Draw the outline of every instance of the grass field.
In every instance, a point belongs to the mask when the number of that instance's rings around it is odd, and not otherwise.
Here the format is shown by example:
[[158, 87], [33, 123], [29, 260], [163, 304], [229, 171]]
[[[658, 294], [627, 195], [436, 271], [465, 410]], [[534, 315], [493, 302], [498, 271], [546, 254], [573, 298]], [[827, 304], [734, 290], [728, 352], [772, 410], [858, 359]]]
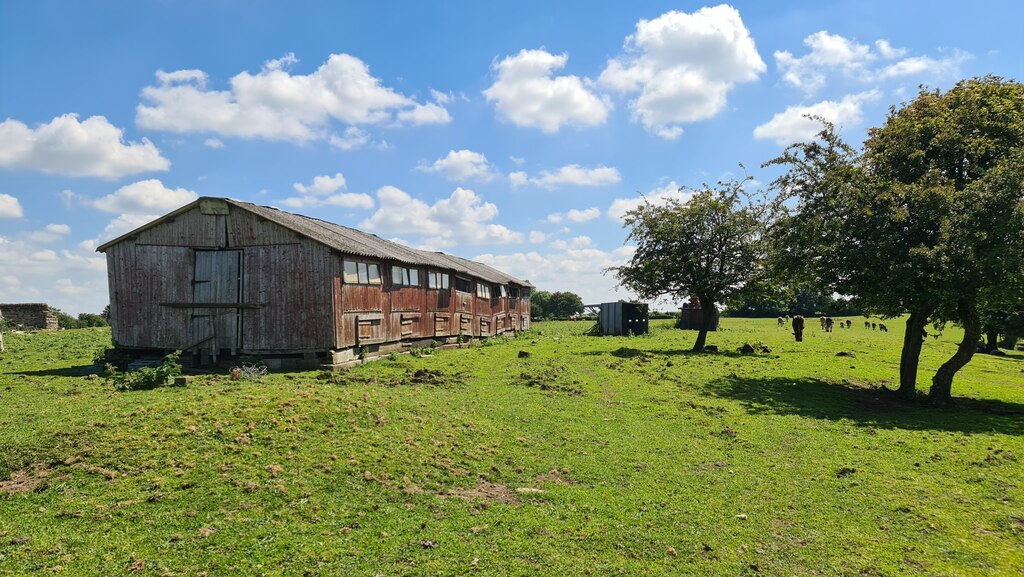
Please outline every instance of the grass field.
[[[855, 317], [853, 329], [824, 334], [814, 326], [801, 344], [773, 321], [729, 319], [708, 339], [722, 354], [688, 354], [696, 333], [659, 324], [645, 337], [588, 337], [585, 323], [538, 323], [530, 334], [421, 358], [405, 355], [332, 375], [309, 372], [270, 375], [261, 381], [230, 382], [224, 375], [199, 376], [189, 387], [118, 393], [101, 379], [76, 376], [110, 337], [104, 328], [5, 336], [8, 352], [0, 356], [0, 574], [141, 575], [779, 575], [1021, 575], [1024, 563], [1024, 354], [977, 356], [954, 382], [955, 408], [894, 403], [876, 387], [896, 378], [902, 322], [887, 333], [871, 332]], [[959, 332], [949, 329], [940, 339], [928, 339], [921, 365], [921, 387], [953, 348]], [[743, 342], [765, 343], [772, 352], [744, 356], [734, 352]]]

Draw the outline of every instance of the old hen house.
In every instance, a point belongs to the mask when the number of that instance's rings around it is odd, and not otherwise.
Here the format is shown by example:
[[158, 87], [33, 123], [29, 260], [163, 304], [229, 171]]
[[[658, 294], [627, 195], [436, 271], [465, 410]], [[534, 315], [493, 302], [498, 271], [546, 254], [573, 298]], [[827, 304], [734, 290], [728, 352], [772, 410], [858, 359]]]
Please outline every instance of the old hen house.
[[107, 259], [113, 341], [116, 347], [137, 354], [182, 350], [195, 361], [206, 362], [208, 357], [245, 355], [300, 359], [303, 365], [340, 363], [434, 341], [449, 344], [462, 338], [483, 337], [529, 328], [531, 284], [483, 264], [447, 254], [413, 249], [355, 229], [317, 219], [227, 198], [204, 197], [98, 247]]

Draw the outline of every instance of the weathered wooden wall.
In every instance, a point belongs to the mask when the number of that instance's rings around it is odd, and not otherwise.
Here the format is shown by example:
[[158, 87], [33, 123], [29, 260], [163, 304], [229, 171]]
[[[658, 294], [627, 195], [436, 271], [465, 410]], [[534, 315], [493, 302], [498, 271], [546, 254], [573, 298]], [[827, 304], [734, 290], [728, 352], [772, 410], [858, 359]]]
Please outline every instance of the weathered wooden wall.
[[[194, 301], [196, 251], [241, 251], [241, 284], [239, 308], [221, 305], [234, 303], [217, 301], [219, 314], [239, 314], [239, 354], [318, 352], [411, 340], [454, 337], [461, 334], [479, 337], [528, 328], [529, 303], [527, 298], [476, 298], [476, 278], [469, 293], [456, 291], [456, 273], [452, 270], [419, 266], [420, 287], [393, 286], [391, 275], [392, 260], [357, 257], [357, 260], [379, 264], [384, 282], [379, 285], [343, 283], [344, 254], [263, 217], [236, 206], [213, 203], [192, 208], [106, 248], [114, 340], [119, 346], [149, 349], [183, 349], [195, 344], [201, 332], [197, 323], [217, 321]], [[449, 289], [426, 289], [427, 274], [431, 269], [449, 274]]]

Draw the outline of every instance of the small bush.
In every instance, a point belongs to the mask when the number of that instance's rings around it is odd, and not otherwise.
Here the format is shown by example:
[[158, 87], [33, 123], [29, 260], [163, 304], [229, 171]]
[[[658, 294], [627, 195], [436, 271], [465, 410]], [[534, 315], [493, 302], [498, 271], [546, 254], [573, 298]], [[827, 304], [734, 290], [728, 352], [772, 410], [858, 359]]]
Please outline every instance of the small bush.
[[107, 364], [105, 374], [107, 380], [111, 382], [116, 391], [126, 391], [147, 390], [166, 385], [176, 376], [181, 375], [181, 366], [178, 362], [181, 352], [177, 351], [166, 356], [160, 366], [142, 368], [136, 371], [130, 372], [119, 370], [112, 364]]

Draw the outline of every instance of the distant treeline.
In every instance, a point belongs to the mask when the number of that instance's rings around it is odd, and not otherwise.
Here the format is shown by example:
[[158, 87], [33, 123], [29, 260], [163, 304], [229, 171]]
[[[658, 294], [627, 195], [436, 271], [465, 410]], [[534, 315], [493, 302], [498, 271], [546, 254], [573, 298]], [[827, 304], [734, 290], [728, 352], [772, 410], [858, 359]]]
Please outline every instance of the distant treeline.
[[772, 318], [789, 315], [818, 316], [822, 315], [833, 316], [858, 316], [863, 313], [850, 299], [826, 295], [807, 288], [793, 290], [777, 290], [769, 297], [739, 299], [737, 302], [728, 303], [721, 316], [749, 318]]
[[110, 326], [109, 320], [110, 316], [110, 308], [108, 304], [100, 314], [86, 313], [80, 313], [77, 318], [57, 308], [50, 307], [52, 312], [57, 317], [59, 329], [71, 329], [93, 327], [103, 327]]

